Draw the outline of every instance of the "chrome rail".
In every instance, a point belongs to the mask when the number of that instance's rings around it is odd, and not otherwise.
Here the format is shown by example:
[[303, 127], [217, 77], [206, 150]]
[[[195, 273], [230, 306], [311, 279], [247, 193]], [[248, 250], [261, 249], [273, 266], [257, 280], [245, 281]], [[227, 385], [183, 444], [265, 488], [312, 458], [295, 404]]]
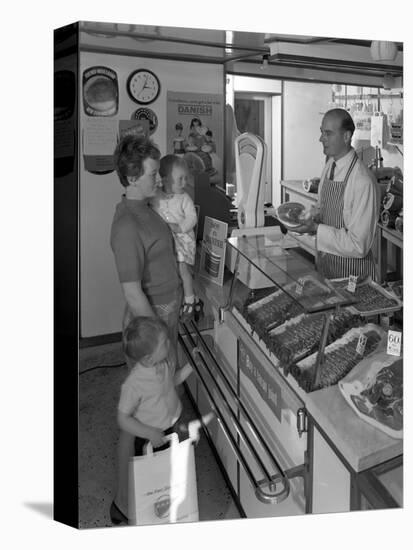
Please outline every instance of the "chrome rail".
[[[284, 471], [270, 449], [266, 442], [259, 433], [250, 415], [232, 386], [227, 376], [208, 347], [203, 340], [202, 335], [193, 321], [192, 326], [204, 349], [212, 360], [227, 389], [238, 406], [238, 410], [243, 416], [249, 429], [258, 443], [265, 451], [274, 467], [279, 473], [271, 475], [255, 448], [250, 438], [229, 404], [224, 394], [194, 338], [187, 326], [183, 325], [185, 335], [189, 341], [188, 346], [181, 334], [179, 337], [182, 348], [193, 366], [198, 378], [202, 384], [212, 408], [223, 431], [231, 447], [245, 471], [249, 480], [255, 491], [256, 497], [263, 503], [279, 503], [286, 499], [290, 492], [290, 483], [288, 479], [299, 476], [305, 477], [306, 468], [305, 464], [300, 465]], [[227, 411], [236, 431], [264, 476], [264, 479], [257, 480], [233, 435], [200, 370], [200, 365], [197, 364], [197, 358], [201, 360], [205, 370], [211, 378], [221, 398], [223, 405]], [[282, 487], [279, 491], [276, 489], [281, 483]]]
[[[277, 460], [274, 456], [266, 441], [259, 434], [254, 422], [250, 414], [242, 401], [235, 391], [228, 378], [208, 346], [204, 341], [202, 335], [194, 322], [191, 322], [192, 326], [200, 340], [205, 350], [215, 365], [224, 382], [226, 387], [233, 398], [237, 403], [243, 415], [247, 421], [247, 423], [255, 439], [267, 453], [276, 469], [280, 472], [282, 472], [282, 468]], [[219, 387], [221, 395], [225, 398], [222, 393], [222, 391]]]

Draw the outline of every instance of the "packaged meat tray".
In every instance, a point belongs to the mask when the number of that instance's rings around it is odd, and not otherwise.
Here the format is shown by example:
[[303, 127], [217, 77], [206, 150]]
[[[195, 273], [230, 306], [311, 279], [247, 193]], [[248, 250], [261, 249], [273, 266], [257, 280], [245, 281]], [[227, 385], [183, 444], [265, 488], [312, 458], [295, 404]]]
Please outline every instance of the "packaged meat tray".
[[[319, 313], [313, 314], [301, 314], [287, 321], [280, 326], [267, 332], [262, 339], [268, 348], [278, 359], [286, 374], [288, 373], [290, 365], [312, 353], [318, 348], [326, 318], [325, 314]], [[341, 308], [336, 316], [335, 314], [330, 323], [329, 332], [327, 342], [329, 344], [341, 336], [351, 328], [360, 325], [361, 318], [353, 313], [347, 308]]]
[[[401, 300], [394, 295], [384, 289], [369, 277], [364, 281], [356, 285], [356, 289], [353, 296], [357, 302], [351, 305], [355, 312], [363, 316], [372, 316], [382, 314], [388, 314], [400, 310], [403, 306]], [[330, 281], [334, 288], [341, 290], [345, 290], [348, 284], [348, 278], [343, 279], [335, 279]]]
[[305, 210], [305, 205], [297, 202], [287, 202], [282, 204], [278, 207], [276, 211], [278, 219], [287, 227], [292, 228], [297, 227], [303, 223], [302, 217]]
[[403, 437], [403, 362], [402, 358], [392, 356], [381, 350], [359, 363], [355, 369], [339, 382], [338, 386], [345, 400], [357, 415], [362, 419], [391, 437], [399, 439]]
[[262, 336], [269, 330], [284, 323], [287, 320], [301, 313], [303, 308], [285, 293], [278, 291], [268, 300], [259, 307], [248, 307], [244, 309], [243, 315], [246, 320], [252, 329]]
[[[314, 373], [317, 361], [318, 351], [297, 363], [290, 368], [290, 372], [300, 385], [306, 392], [310, 392], [336, 384], [345, 376], [365, 357], [377, 350], [379, 346], [386, 338], [386, 334], [383, 329], [369, 322], [368, 324], [361, 327], [353, 328], [348, 331], [340, 338], [325, 348], [324, 353], [324, 361], [320, 368], [320, 373], [318, 385], [313, 386]], [[360, 334], [362, 334], [367, 338], [363, 355], [359, 354], [357, 350]]]
[[311, 311], [324, 308], [326, 306], [333, 306], [337, 304], [343, 305], [348, 303], [354, 302], [354, 298], [347, 293], [343, 293], [340, 288], [336, 289], [329, 286], [311, 275], [307, 275], [300, 278], [300, 281], [291, 282], [284, 286], [283, 289], [279, 289], [271, 293], [260, 299], [248, 304], [248, 311], [250, 312], [262, 307], [271, 302], [278, 301], [283, 294], [288, 296], [300, 302], [302, 309], [308, 308]]

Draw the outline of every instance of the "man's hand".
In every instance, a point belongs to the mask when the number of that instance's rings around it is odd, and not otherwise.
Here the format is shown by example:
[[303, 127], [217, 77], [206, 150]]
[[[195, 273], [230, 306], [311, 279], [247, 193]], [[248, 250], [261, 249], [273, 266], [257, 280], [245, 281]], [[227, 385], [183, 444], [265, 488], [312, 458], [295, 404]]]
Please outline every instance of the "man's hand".
[[304, 233], [312, 235], [317, 233], [318, 223], [317, 223], [311, 218], [304, 220], [300, 226], [290, 229], [290, 231], [301, 234], [305, 234]]

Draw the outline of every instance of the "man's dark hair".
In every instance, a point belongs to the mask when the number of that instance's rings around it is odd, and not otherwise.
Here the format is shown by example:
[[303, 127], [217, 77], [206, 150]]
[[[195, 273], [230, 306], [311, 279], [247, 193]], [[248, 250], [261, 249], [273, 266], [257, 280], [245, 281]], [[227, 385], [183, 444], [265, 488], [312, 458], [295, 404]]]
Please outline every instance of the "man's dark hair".
[[141, 176], [144, 170], [143, 165], [144, 160], [148, 158], [159, 160], [161, 155], [159, 150], [153, 141], [143, 136], [125, 135], [119, 142], [114, 153], [114, 162], [117, 173], [121, 183], [124, 187], [128, 187], [127, 177], [136, 176]]

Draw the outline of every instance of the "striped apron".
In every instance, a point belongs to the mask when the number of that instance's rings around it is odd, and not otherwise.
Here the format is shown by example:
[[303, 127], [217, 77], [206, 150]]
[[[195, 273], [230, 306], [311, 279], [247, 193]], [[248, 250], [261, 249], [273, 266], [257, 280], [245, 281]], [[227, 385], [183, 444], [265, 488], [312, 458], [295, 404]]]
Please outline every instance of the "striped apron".
[[[345, 257], [323, 252], [318, 252], [317, 268], [321, 275], [328, 279], [339, 278], [345, 278], [351, 275], [358, 276], [358, 282], [370, 275], [373, 279], [375, 274], [375, 266], [371, 249], [364, 258]], [[349, 177], [357, 162], [358, 158], [356, 153], [355, 153], [346, 175], [344, 181], [332, 181], [326, 177], [321, 188], [320, 199], [320, 219], [321, 223], [340, 229], [345, 227], [343, 214], [344, 206], [344, 196], [345, 190]]]

